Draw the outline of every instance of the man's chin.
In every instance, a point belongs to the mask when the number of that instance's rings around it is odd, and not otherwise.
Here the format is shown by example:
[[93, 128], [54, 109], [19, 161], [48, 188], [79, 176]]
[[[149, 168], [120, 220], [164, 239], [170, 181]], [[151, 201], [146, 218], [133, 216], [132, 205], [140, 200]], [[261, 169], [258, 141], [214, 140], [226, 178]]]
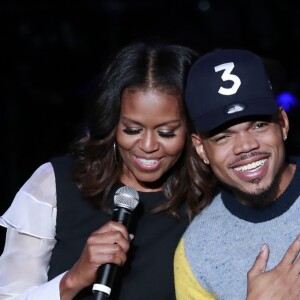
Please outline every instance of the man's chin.
[[261, 190], [258, 192], [254, 193], [250, 193], [238, 191], [235, 193], [237, 198], [242, 200], [244, 204], [253, 208], [260, 209], [265, 207], [272, 203], [274, 201], [276, 193], [269, 188], [265, 190]]
[[262, 188], [256, 187], [255, 191], [243, 191], [241, 190], [231, 186], [229, 186], [225, 187], [232, 192], [235, 196], [237, 200], [243, 204], [256, 209], [260, 209], [265, 207], [272, 203], [276, 198], [276, 197], [278, 190], [278, 186], [277, 181], [274, 181], [271, 185], [264, 188]]

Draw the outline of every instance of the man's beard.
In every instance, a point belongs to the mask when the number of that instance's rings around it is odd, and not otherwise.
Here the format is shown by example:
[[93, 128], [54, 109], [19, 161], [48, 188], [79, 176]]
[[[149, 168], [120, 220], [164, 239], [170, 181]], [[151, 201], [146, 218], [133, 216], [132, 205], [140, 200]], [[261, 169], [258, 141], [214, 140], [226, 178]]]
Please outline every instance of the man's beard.
[[[225, 188], [231, 192], [235, 197], [238, 201], [240, 199], [243, 201], [239, 201], [251, 207], [256, 209], [260, 209], [265, 207], [271, 203], [275, 201], [278, 195], [279, 187], [280, 180], [282, 172], [282, 168], [276, 175], [271, 183], [268, 187], [259, 189], [254, 193], [250, 193], [244, 192], [232, 186], [231, 186], [224, 184]], [[254, 179], [251, 183], [256, 184]]]

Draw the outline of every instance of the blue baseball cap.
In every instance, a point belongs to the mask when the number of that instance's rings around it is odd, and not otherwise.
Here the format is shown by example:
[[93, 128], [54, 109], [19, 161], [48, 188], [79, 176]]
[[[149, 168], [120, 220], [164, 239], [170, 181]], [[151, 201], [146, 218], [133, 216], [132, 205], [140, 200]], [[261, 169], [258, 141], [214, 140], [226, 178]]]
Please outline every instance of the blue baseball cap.
[[185, 99], [188, 110], [198, 132], [208, 132], [228, 122], [238, 118], [249, 116], [254, 116], [271, 115], [278, 111], [279, 107], [274, 97], [271, 84], [261, 58], [255, 54], [247, 50], [237, 49], [219, 49], [208, 53], [199, 58], [193, 65], [188, 75], [185, 93]]

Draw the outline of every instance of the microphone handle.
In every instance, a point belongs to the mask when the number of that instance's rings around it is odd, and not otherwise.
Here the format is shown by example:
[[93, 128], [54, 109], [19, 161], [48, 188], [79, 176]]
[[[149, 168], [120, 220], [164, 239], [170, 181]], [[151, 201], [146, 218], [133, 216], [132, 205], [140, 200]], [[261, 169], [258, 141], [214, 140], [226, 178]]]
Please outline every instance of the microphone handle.
[[[111, 289], [112, 286], [118, 270], [118, 266], [114, 264], [105, 264], [98, 270], [97, 279], [100, 288], [95, 290], [95, 294], [97, 295], [95, 299], [97, 300], [104, 299], [108, 299], [110, 295]], [[96, 287], [97, 289], [97, 283], [96, 285], [95, 289]]]
[[[119, 268], [117, 265], [108, 263], [99, 268], [97, 274], [97, 280], [93, 287], [93, 291], [95, 295], [95, 300], [107, 300], [110, 296], [111, 290]], [[113, 220], [122, 224], [127, 228], [128, 228], [131, 219], [131, 215], [132, 211], [124, 208], [115, 208], [112, 219]]]
[[96, 291], [95, 294], [95, 298], [93, 299], [98, 300], [106, 300], [108, 299], [107, 294], [104, 293], [99, 291]]
[[115, 208], [113, 214], [112, 220], [122, 224], [128, 229], [131, 219], [131, 215], [132, 211], [129, 210], [124, 208]]

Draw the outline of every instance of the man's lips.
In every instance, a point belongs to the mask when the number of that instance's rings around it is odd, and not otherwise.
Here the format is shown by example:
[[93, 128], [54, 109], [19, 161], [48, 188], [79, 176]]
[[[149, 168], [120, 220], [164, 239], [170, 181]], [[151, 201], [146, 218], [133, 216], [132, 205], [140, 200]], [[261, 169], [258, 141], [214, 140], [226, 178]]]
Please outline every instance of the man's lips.
[[254, 170], [264, 165], [267, 161], [267, 159], [261, 159], [247, 164], [241, 165], [237, 167], [234, 167], [233, 169], [238, 172], [241, 172]]
[[236, 176], [237, 176], [242, 180], [247, 182], [251, 181], [255, 179], [260, 180], [266, 176], [268, 169], [269, 164], [268, 163], [268, 159], [266, 158], [261, 158], [261, 159], [243, 164], [241, 164], [241, 160], [239, 164], [240, 165], [231, 168]]

